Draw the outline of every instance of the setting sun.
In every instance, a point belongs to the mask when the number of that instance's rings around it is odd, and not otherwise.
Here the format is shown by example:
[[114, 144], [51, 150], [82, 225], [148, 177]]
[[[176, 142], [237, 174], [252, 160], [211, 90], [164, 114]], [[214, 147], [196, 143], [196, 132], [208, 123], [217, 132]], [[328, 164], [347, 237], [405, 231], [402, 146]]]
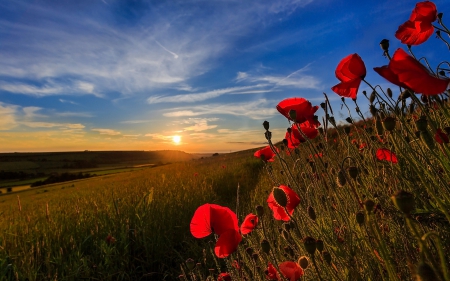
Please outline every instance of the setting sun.
[[181, 136], [176, 135], [172, 137], [172, 141], [177, 145], [180, 144], [181, 138]]

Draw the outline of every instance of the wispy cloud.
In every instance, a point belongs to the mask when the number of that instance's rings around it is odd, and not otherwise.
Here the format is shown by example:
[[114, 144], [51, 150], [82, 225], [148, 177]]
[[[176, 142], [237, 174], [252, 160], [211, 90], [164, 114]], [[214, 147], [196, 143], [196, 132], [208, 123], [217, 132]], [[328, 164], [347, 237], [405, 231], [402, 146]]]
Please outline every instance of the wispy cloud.
[[211, 104], [187, 107], [181, 108], [177, 108], [173, 109], [173, 111], [162, 114], [167, 117], [185, 117], [207, 115], [216, 115], [225, 114], [237, 116], [244, 116], [248, 117], [252, 119], [262, 119], [278, 114], [278, 113], [273, 104], [275, 102], [269, 102], [265, 99], [260, 99], [255, 101], [238, 103], [218, 104]]
[[17, 126], [16, 118], [15, 117], [17, 109], [17, 106], [7, 105], [0, 102], [0, 130], [8, 130], [13, 128]]
[[115, 130], [111, 129], [99, 128], [93, 128], [95, 129], [91, 129], [91, 131], [99, 132], [101, 135], [105, 135], [116, 136], [121, 135], [121, 132], [119, 132]]
[[195, 125], [189, 126], [184, 128], [185, 131], [193, 131], [198, 132], [213, 129], [217, 127], [217, 125], [208, 125], [208, 122], [212, 121], [216, 121], [219, 119], [217, 118], [190, 118], [184, 123], [193, 124]]

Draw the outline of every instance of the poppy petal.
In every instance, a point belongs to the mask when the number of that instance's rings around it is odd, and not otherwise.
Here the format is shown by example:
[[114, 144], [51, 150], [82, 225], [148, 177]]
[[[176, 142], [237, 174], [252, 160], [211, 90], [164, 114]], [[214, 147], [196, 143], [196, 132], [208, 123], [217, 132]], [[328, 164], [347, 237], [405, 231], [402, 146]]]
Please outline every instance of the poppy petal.
[[214, 251], [215, 251], [216, 256], [220, 258], [224, 258], [228, 256], [236, 250], [238, 246], [242, 239], [242, 237], [239, 232], [239, 231], [232, 229], [222, 233], [216, 243]]
[[344, 82], [342, 82], [336, 85], [331, 88], [334, 92], [340, 96], [354, 99], [356, 98], [359, 87], [362, 80], [359, 77], [355, 79]]
[[238, 226], [237, 215], [228, 208], [224, 207], [214, 204], [204, 204], [198, 208], [195, 212], [190, 224], [190, 230], [192, 235], [197, 238], [203, 238], [209, 235], [213, 232], [219, 235], [228, 230], [232, 229], [237, 230]]
[[287, 278], [291, 281], [296, 281], [300, 279], [304, 274], [303, 270], [298, 263], [291, 261], [285, 261], [287, 262], [282, 262], [279, 266], [280, 271], [283, 275], [283, 276]]
[[247, 215], [244, 220], [240, 228], [241, 232], [241, 234], [245, 234], [244, 235], [252, 232], [255, 227], [257, 226], [258, 222], [258, 216], [255, 215], [251, 213], [252, 214]]
[[337, 67], [335, 72], [336, 76], [340, 81], [345, 82], [359, 78], [360, 79], [366, 75], [366, 70], [365, 65], [360, 56], [356, 53], [348, 56], [341, 60]]
[[400, 25], [394, 36], [401, 41], [401, 43], [408, 45], [419, 45], [423, 43], [427, 40], [432, 36], [434, 32], [434, 28], [431, 23], [423, 22], [419, 22], [407, 21]]
[[388, 161], [394, 163], [398, 163], [398, 161], [397, 157], [394, 153], [389, 150], [385, 148], [381, 148], [377, 150], [376, 155], [377, 159], [379, 160], [383, 160]]

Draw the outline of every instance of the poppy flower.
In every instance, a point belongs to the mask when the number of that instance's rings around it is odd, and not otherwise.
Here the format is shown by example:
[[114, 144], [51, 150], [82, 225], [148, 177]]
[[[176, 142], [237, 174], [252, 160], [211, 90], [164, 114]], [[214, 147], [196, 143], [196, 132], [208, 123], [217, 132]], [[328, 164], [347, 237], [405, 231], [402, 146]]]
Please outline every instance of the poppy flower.
[[389, 150], [385, 148], [379, 148], [376, 153], [376, 156], [378, 160], [383, 160], [388, 161], [394, 163], [398, 163], [398, 161], [397, 157], [394, 153]]
[[196, 209], [190, 224], [190, 230], [192, 235], [197, 238], [203, 238], [209, 235], [213, 232], [219, 236], [215, 246], [215, 254], [220, 258], [226, 257], [235, 251], [242, 239], [242, 238], [239, 232], [238, 222], [236, 214], [228, 208], [213, 204], [205, 204]]
[[[273, 212], [274, 218], [278, 220], [289, 221], [290, 219], [290, 215], [292, 215], [296, 206], [300, 203], [300, 199], [298, 195], [290, 188], [286, 186], [282, 185], [278, 186], [280, 187], [275, 187], [274, 189], [278, 188], [282, 190], [285, 194], [287, 198], [287, 202], [286, 207], [280, 206], [278, 202], [275, 199], [274, 194], [274, 190], [271, 192], [267, 200], [268, 205], [269, 207]], [[285, 208], [289, 212], [289, 215], [285, 212]]]
[[365, 78], [366, 74], [366, 68], [364, 63], [359, 55], [355, 53], [348, 56], [341, 60], [336, 69], [335, 74], [337, 78], [342, 82], [332, 87], [331, 89], [340, 96], [349, 98], [356, 99], [357, 94], [361, 81]]
[[283, 275], [286, 278], [291, 281], [296, 281], [300, 279], [304, 274], [303, 270], [298, 263], [290, 261], [285, 261], [287, 262], [282, 262], [279, 266], [280, 271]]
[[[260, 158], [264, 161], [267, 162], [273, 162], [275, 158], [275, 154], [272, 150], [270, 146], [268, 146], [255, 152], [254, 155], [255, 157]], [[278, 148], [277, 151], [278, 153]]]
[[302, 143], [306, 141], [303, 135], [305, 135], [308, 139], [312, 139], [316, 138], [319, 134], [319, 132], [316, 127], [316, 125], [312, 124], [308, 121], [305, 122], [300, 124], [299, 127], [303, 134], [300, 133], [296, 124], [291, 125], [291, 130], [286, 132], [285, 137], [285, 138], [288, 142], [288, 146], [289, 148], [293, 148], [297, 147], [300, 143]]
[[230, 274], [228, 273], [220, 273], [218, 277], [217, 281], [230, 281], [232, 280]]
[[241, 232], [241, 234], [248, 234], [253, 231], [253, 229], [257, 226], [258, 222], [258, 216], [251, 213], [252, 214], [247, 215], [244, 220], [240, 228]]
[[410, 19], [401, 25], [399, 27], [394, 36], [404, 44], [409, 45], [417, 45], [421, 44], [427, 40], [434, 32], [434, 28], [432, 24], [437, 18], [437, 11], [436, 7], [434, 3], [429, 1], [426, 1], [417, 3], [410, 17]]
[[404, 50], [399, 48], [394, 53], [391, 60], [387, 66], [373, 68], [381, 76], [390, 82], [401, 87], [410, 89], [417, 93], [421, 93], [425, 95], [436, 95], [442, 93], [447, 89], [450, 79], [444, 79], [438, 78], [432, 75], [425, 66], [411, 56], [407, 54]]
[[440, 128], [438, 129], [437, 130], [435, 136], [435, 140], [440, 144], [442, 145], [444, 143], [449, 143], [449, 138]]
[[116, 241], [116, 240], [112, 235], [108, 235], [105, 240], [108, 245], [114, 244]]
[[[295, 98], [289, 98], [281, 101], [276, 107], [277, 110], [289, 120], [298, 123], [302, 123], [308, 121], [313, 124], [318, 124], [314, 117], [315, 112], [318, 110], [319, 106], [313, 106], [307, 99], [301, 98], [293, 97]], [[292, 120], [289, 113], [292, 109], [296, 111], [296, 120]]]
[[268, 280], [273, 280], [271, 281], [277, 280], [275, 281], [281, 280], [281, 279], [275, 267], [269, 261], [267, 269], [265, 271], [267, 281]]

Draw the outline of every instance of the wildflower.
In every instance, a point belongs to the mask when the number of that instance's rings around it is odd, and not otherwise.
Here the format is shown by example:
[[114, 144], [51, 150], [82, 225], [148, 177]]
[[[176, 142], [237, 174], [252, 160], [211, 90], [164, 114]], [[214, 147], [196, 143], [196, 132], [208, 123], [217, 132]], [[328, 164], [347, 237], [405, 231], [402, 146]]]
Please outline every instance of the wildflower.
[[[286, 133], [285, 137], [288, 141], [288, 146], [289, 148], [293, 148], [297, 147], [300, 143], [302, 143], [306, 141], [303, 135], [305, 135], [308, 139], [312, 139], [316, 138], [319, 134], [319, 131], [317, 130], [317, 126], [313, 124], [308, 121], [307, 121], [303, 123], [302, 123], [297, 127], [298, 126], [294, 123], [291, 127], [291, 133], [287, 132]], [[299, 126], [302, 133], [298, 130]]]
[[366, 68], [364, 63], [359, 55], [355, 53], [344, 58], [338, 65], [335, 72], [336, 77], [342, 82], [332, 87], [331, 89], [340, 96], [349, 98], [356, 99], [357, 94], [361, 81], [365, 78], [366, 74]]
[[291, 281], [296, 281], [300, 279], [304, 274], [303, 270], [298, 263], [291, 261], [285, 261], [287, 262], [282, 262], [279, 266], [280, 271], [283, 275], [283, 276]]
[[425, 66], [411, 56], [407, 54], [404, 50], [399, 48], [395, 52], [392, 58], [387, 66], [377, 67], [373, 69], [381, 76], [390, 82], [396, 85], [404, 88], [408, 88], [417, 93], [421, 93], [425, 95], [436, 95], [442, 93], [447, 89], [450, 79], [444, 79], [438, 78], [432, 75]]
[[434, 32], [434, 28], [432, 24], [437, 18], [437, 11], [436, 7], [434, 3], [429, 1], [426, 1], [417, 3], [414, 10], [413, 10], [409, 20], [408, 20], [400, 26], [394, 36], [404, 44], [409, 45], [417, 45], [421, 44], [427, 40]]
[[438, 128], [435, 135], [435, 139], [438, 143], [442, 145], [444, 143], [449, 143], [449, 137], [439, 128]]
[[218, 277], [217, 281], [230, 281], [232, 280], [230, 274], [228, 273], [220, 273]]
[[[255, 152], [254, 155], [255, 157], [260, 158], [265, 162], [273, 162], [275, 158], [275, 154], [270, 146], [268, 146]], [[277, 151], [278, 153], [278, 148]]]
[[[295, 207], [300, 203], [300, 199], [298, 195], [290, 188], [281, 184], [279, 187], [275, 187], [269, 196], [267, 200], [269, 208], [273, 211], [274, 218], [278, 220], [289, 221], [290, 217], [288, 216], [293, 214]], [[279, 202], [274, 195], [274, 191], [280, 191], [285, 194], [287, 200], [285, 206], [283, 206], [284, 204]], [[286, 213], [286, 209], [289, 213], [289, 215]]]
[[105, 240], [108, 245], [114, 244], [116, 241], [116, 240], [112, 235], [108, 235]]
[[[319, 106], [313, 106], [307, 99], [301, 98], [293, 97], [295, 98], [289, 98], [282, 101], [276, 106], [276, 109], [289, 120], [298, 123], [302, 123], [308, 121], [313, 124], [318, 124], [314, 117], [314, 113], [318, 110]], [[292, 119], [289, 113], [292, 109], [296, 112], [296, 116], [295, 120]]]
[[244, 221], [241, 226], [240, 228], [241, 232], [241, 234], [247, 234], [251, 233], [258, 223], [258, 216], [251, 213], [245, 217]]
[[267, 269], [265, 271], [267, 281], [268, 280], [281, 280], [281, 279], [275, 267], [269, 261]]
[[398, 163], [398, 161], [397, 157], [394, 153], [389, 150], [385, 148], [379, 148], [376, 153], [376, 156], [378, 160], [383, 160], [388, 161], [394, 163]]
[[241, 267], [240, 266], [237, 260], [235, 260], [232, 262], [232, 266], [238, 270], [240, 270]]
[[226, 257], [235, 251], [242, 239], [239, 230], [237, 218], [236, 214], [228, 208], [213, 204], [204, 204], [196, 210], [190, 224], [190, 230], [192, 235], [197, 238], [203, 238], [213, 233], [217, 234], [219, 237], [215, 246], [215, 254], [220, 258]]

